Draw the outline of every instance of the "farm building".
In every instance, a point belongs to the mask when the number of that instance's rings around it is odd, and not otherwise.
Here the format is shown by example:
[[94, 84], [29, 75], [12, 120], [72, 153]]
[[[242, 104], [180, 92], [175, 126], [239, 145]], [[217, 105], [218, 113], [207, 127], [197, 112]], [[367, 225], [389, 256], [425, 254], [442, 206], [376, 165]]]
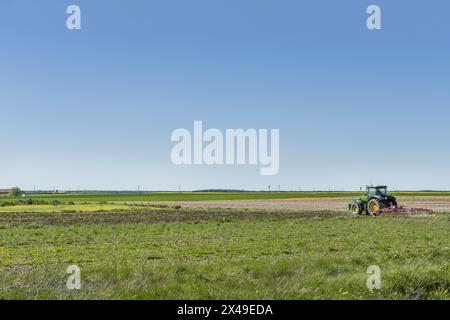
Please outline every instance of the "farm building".
[[12, 189], [0, 189], [0, 194], [8, 194], [11, 190]]

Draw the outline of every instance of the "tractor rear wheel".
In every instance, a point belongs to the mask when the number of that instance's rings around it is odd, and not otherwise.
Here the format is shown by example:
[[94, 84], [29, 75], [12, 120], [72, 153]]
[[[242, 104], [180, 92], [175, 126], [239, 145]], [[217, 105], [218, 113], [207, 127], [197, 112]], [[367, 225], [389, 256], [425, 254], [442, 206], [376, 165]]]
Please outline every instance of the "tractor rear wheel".
[[381, 209], [386, 208], [386, 205], [382, 202], [379, 200], [375, 198], [373, 198], [368, 201], [366, 209], [368, 214], [372, 216], [377, 216], [381, 214]]
[[351, 204], [351, 211], [353, 215], [361, 215], [363, 211], [363, 208], [360, 202], [359, 202], [356, 201]]

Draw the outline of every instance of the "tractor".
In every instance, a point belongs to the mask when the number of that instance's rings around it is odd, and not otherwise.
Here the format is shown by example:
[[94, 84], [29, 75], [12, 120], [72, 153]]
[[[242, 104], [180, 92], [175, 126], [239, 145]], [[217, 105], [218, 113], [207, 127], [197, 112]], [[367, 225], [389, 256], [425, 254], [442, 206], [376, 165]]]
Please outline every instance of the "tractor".
[[387, 194], [387, 186], [366, 186], [366, 194], [355, 200], [349, 205], [349, 210], [355, 215], [360, 215], [365, 214], [373, 216], [378, 216], [389, 210], [396, 210], [398, 207], [396, 198]]

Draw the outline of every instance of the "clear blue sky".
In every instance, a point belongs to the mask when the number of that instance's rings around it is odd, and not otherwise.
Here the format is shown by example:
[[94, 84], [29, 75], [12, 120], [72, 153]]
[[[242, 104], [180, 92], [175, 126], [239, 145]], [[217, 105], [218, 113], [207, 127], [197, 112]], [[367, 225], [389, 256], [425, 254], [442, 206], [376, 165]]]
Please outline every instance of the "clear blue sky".
[[[0, 0], [0, 90], [1, 126], [0, 189], [17, 185], [23, 188], [100, 189], [136, 189], [163, 190], [213, 188], [265, 189], [267, 185], [288, 190], [327, 189], [356, 189], [369, 182], [387, 184], [397, 189], [450, 189], [450, 2], [445, 0], [418, 1], [250, 0], [157, 0], [153, 1], [55, 0]], [[194, 120], [202, 120], [206, 128], [280, 128], [280, 174], [268, 177], [259, 176], [259, 166], [174, 166], [170, 159], [170, 133], [177, 128], [192, 128]], [[382, 31], [369, 31], [366, 27], [366, 7], [376, 3], [382, 7]], [[82, 8], [82, 31], [66, 30], [66, 7], [76, 3]]]

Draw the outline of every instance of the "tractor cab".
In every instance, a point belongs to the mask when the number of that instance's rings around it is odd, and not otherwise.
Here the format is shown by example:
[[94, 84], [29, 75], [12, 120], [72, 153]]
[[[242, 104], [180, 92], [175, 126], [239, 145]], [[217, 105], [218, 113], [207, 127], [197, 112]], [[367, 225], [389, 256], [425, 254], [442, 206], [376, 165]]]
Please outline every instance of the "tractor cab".
[[367, 197], [370, 198], [374, 196], [386, 196], [387, 194], [387, 186], [366, 186], [367, 193]]

